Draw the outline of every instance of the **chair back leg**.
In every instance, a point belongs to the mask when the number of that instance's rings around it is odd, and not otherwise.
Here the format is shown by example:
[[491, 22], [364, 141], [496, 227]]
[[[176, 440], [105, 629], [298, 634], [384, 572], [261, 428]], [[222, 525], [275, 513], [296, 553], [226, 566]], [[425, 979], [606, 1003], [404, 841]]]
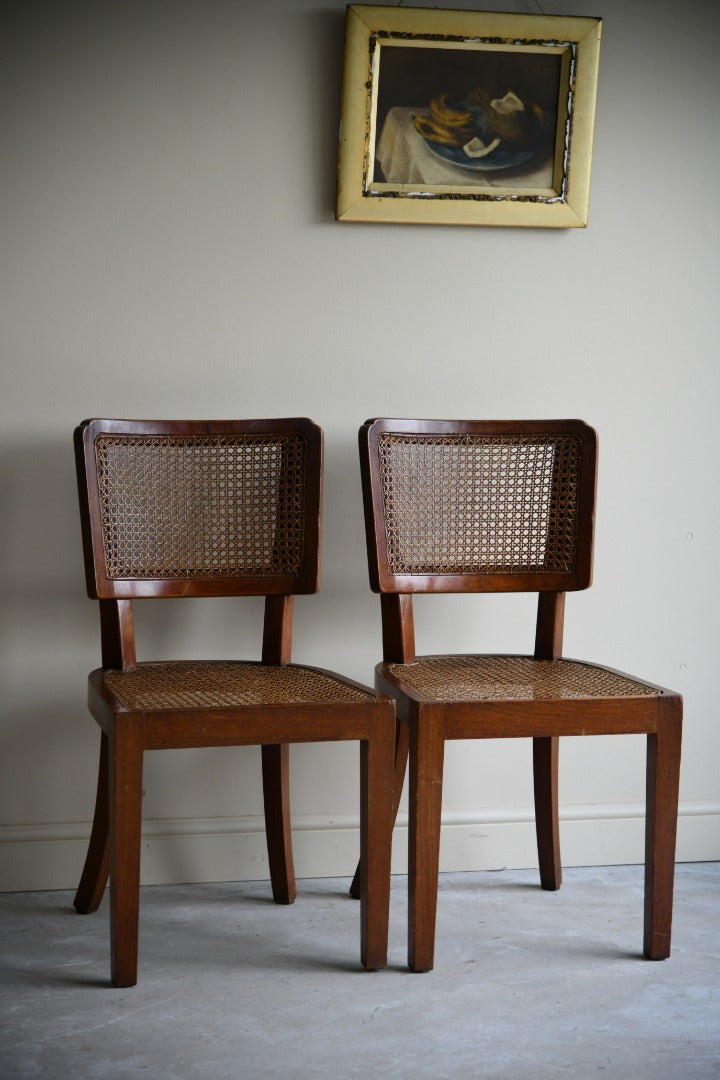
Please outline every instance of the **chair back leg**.
[[296, 898], [296, 889], [292, 845], [289, 782], [289, 745], [262, 745], [262, 770], [265, 824], [271, 883], [274, 902], [280, 904], [292, 904]]
[[108, 736], [102, 731], [101, 739], [96, 799], [94, 817], [88, 849], [79, 885], [74, 900], [74, 907], [80, 914], [88, 914], [96, 911], [100, 904], [106, 887], [109, 874], [109, 807], [108, 784]]
[[533, 742], [533, 770], [536, 831], [541, 885], [544, 890], [558, 890], [562, 882], [562, 872], [560, 848], [558, 799], [558, 769], [559, 737], [534, 737]]

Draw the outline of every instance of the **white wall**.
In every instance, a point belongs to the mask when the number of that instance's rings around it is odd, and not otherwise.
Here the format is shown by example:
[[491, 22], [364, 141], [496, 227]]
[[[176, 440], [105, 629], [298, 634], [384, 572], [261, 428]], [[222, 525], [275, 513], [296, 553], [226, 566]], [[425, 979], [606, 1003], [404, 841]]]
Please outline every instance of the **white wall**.
[[[323, 592], [297, 603], [295, 659], [337, 668], [368, 683], [380, 649], [379, 604], [367, 587], [355, 430], [368, 415], [582, 417], [600, 429], [601, 450], [595, 586], [568, 599], [567, 655], [602, 661], [682, 691], [686, 704], [679, 859], [720, 858], [720, 747], [714, 699], [720, 601], [713, 538], [719, 532], [714, 419], [718, 398], [718, 9], [715, 4], [566, 0], [559, 11], [605, 17], [589, 226], [583, 231], [340, 225], [333, 218], [344, 4], [340, 1], [68, 3], [26, 4], [0, 26], [0, 355], [2, 366], [2, 690], [0, 778], [0, 888], [72, 887], [78, 880], [92, 811], [98, 735], [84, 703], [86, 672], [100, 660], [96, 607], [85, 598], [71, 446], [74, 424], [90, 415], [206, 417], [307, 414], [325, 426], [327, 461]], [[266, 873], [256, 749], [147, 755], [145, 881], [262, 877]], [[529, 745], [510, 743], [452, 744], [447, 754], [443, 866], [457, 869], [534, 864]], [[571, 740], [563, 744], [561, 782], [565, 863], [642, 861], [643, 741]], [[331, 745], [293, 750], [298, 874], [350, 874], [358, 845], [356, 748]], [[260, 603], [171, 601], [137, 608], [144, 656], [259, 655]], [[532, 648], [534, 600], [520, 595], [509, 600], [447, 597], [418, 602], [417, 637], [420, 651]], [[538, 10], [532, 3], [506, 3], [506, 10]], [[405, 864], [399, 830], [396, 869]]]

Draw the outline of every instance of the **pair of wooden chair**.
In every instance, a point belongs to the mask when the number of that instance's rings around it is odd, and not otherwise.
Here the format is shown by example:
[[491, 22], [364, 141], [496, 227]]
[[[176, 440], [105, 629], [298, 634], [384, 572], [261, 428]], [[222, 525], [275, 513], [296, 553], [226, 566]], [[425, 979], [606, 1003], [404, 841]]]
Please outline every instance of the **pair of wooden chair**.
[[[564, 595], [590, 585], [596, 472], [596, 434], [580, 421], [459, 422], [371, 420], [360, 430], [360, 454], [371, 586], [380, 593], [384, 660], [376, 669], [376, 693], [338, 674], [291, 663], [292, 596], [318, 588], [322, 456], [322, 431], [308, 419], [272, 421], [142, 422], [94, 419], [79, 425], [75, 437], [88, 592], [100, 601], [102, 666], [89, 676], [89, 708], [102, 730], [95, 822], [75, 905], [80, 913], [97, 909], [110, 877], [112, 977], [118, 987], [136, 983], [143, 753], [148, 749], [261, 744], [266, 829], [273, 898], [283, 904], [296, 898], [290, 832], [288, 745], [294, 741], [359, 740], [361, 748], [361, 859], [350, 891], [361, 900], [361, 961], [367, 968], [382, 968], [387, 960], [391, 832], [410, 758], [408, 963], [415, 972], [433, 967], [444, 744], [446, 739], [531, 737], [541, 885], [555, 890], [561, 883], [558, 817], [558, 736], [644, 732], [648, 739], [644, 953], [654, 960], [669, 956], [681, 734], [680, 696], [610, 669], [562, 658]], [[261, 661], [136, 662], [131, 602], [136, 597], [263, 595], [265, 613]], [[415, 656], [412, 594], [446, 592], [538, 592], [536, 647], [532, 656]]]

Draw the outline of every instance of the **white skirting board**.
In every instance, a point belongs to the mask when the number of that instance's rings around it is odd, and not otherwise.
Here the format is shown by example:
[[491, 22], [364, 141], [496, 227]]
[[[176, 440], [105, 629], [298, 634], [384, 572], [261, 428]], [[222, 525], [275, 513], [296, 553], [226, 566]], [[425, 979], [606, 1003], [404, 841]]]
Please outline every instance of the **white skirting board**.
[[[263, 879], [268, 876], [263, 817], [153, 820], [143, 822], [142, 883], [154, 884]], [[82, 868], [90, 829], [89, 823], [21, 826], [0, 827], [0, 892], [76, 888]], [[444, 813], [441, 843], [441, 871], [473, 871], [537, 866], [533, 812], [502, 809], [484, 813], [451, 811]], [[644, 862], [644, 805], [578, 806], [560, 809], [563, 866], [633, 864]], [[359, 848], [358, 818], [350, 817], [294, 816], [293, 841], [297, 877], [349, 877], [353, 873]], [[720, 861], [720, 803], [681, 803], [678, 829], [677, 862]], [[393, 856], [393, 874], [407, 871], [407, 815], [400, 814], [396, 825]]]

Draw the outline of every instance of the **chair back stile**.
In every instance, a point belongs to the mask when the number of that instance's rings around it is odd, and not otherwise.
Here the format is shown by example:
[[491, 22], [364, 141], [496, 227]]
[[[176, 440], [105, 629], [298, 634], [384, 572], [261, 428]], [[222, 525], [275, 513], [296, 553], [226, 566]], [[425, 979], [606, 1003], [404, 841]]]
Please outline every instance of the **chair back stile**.
[[[387, 662], [408, 663], [415, 658], [414, 616], [412, 595], [408, 593], [398, 594], [383, 593], [381, 597], [381, 617], [383, 648], [383, 660]], [[538, 596], [538, 606], [534, 655], [536, 659], [551, 660], [561, 658], [563, 645], [565, 592], [540, 592]]]
[[562, 656], [564, 632], [565, 592], [539, 592], [538, 597], [538, 603], [534, 657], [539, 660], [556, 660]]
[[133, 610], [131, 600], [99, 599], [101, 631], [101, 658], [103, 667], [117, 669], [125, 671], [136, 667], [136, 654]]
[[292, 648], [292, 633], [294, 606], [294, 596], [286, 595], [276, 596], [265, 596], [265, 603], [261, 660], [263, 664], [272, 664], [277, 665], [290, 663]]
[[405, 593], [398, 594], [384, 593], [380, 596], [383, 652], [383, 660], [390, 662], [409, 663], [415, 658], [414, 616], [412, 595]]

